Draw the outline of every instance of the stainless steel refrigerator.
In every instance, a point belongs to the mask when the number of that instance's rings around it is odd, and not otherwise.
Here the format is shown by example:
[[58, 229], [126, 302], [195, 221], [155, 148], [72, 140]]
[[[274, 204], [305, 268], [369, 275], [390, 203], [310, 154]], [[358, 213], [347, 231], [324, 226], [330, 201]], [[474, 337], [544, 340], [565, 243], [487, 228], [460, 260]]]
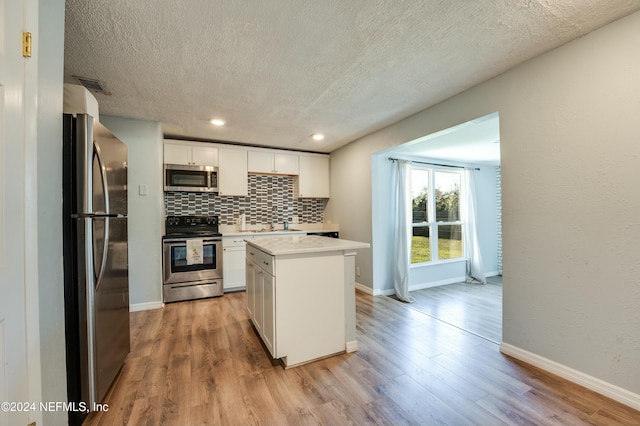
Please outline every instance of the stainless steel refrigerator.
[[127, 242], [127, 147], [90, 115], [80, 114], [75, 117], [65, 114], [63, 120], [63, 208], [65, 315], [68, 401], [80, 407], [70, 411], [70, 424], [81, 424], [87, 414], [82, 408], [94, 411], [105, 395], [119, 372], [130, 349], [128, 261]]

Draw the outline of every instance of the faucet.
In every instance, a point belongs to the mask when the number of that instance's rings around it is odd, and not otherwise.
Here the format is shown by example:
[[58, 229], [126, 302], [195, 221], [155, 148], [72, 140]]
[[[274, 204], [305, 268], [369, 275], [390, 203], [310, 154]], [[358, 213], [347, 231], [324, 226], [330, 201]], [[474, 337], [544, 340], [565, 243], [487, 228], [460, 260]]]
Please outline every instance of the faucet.
[[273, 212], [272, 219], [270, 225], [270, 230], [273, 231], [275, 230], [275, 225], [277, 222], [276, 218], [277, 212], [277, 207], [275, 206], [273, 206], [272, 211]]

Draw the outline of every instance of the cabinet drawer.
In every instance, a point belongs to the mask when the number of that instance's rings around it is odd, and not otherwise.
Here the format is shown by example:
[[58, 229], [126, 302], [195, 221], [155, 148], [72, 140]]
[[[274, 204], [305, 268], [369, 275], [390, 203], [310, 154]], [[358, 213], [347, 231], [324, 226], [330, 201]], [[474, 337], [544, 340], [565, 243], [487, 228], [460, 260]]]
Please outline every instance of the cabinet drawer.
[[246, 250], [246, 254], [247, 258], [267, 273], [271, 275], [275, 275], [275, 266], [274, 257], [251, 246], [247, 244]]

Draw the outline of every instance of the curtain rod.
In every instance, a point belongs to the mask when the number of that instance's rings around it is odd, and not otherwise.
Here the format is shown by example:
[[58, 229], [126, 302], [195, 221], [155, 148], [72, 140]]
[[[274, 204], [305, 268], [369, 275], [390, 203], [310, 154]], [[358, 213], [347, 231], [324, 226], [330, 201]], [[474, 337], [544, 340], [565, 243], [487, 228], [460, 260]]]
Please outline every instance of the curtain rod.
[[[461, 166], [449, 165], [436, 163], [424, 162], [416, 161], [406, 160], [404, 161], [408, 161], [413, 164], [415, 164], [413, 163], [420, 164], [431, 165], [444, 167], [457, 168], [464, 169], [468, 167]], [[393, 161], [397, 161], [400, 159], [389, 157], [388, 160]], [[477, 168], [473, 168], [474, 170], [478, 170], [479, 172], [480, 168], [475, 167]]]

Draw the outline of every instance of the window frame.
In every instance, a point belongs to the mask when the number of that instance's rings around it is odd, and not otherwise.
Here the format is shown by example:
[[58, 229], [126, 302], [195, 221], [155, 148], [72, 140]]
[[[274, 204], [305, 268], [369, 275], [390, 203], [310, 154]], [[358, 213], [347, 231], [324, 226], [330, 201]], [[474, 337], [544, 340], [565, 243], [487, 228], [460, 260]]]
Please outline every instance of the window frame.
[[[466, 223], [460, 219], [456, 221], [437, 221], [436, 213], [435, 180], [435, 173], [441, 172], [458, 174], [460, 176], [459, 203], [459, 217], [462, 217], [462, 203], [464, 199], [462, 192], [464, 175], [463, 170], [453, 170], [450, 168], [416, 164], [412, 164], [411, 168], [410, 181], [413, 182], [413, 170], [429, 171], [428, 179], [427, 194], [427, 215], [428, 221], [418, 222], [413, 223], [413, 215], [410, 219], [412, 232], [417, 227], [427, 227], [429, 230], [429, 240], [431, 260], [423, 262], [410, 263], [410, 267], [416, 267], [454, 262], [466, 260], [467, 256], [467, 249], [464, 243], [464, 238], [466, 231]], [[439, 259], [438, 240], [438, 227], [448, 225], [461, 225], [462, 256], [454, 258], [444, 259]], [[414, 198], [410, 192], [408, 202], [411, 207]]]

